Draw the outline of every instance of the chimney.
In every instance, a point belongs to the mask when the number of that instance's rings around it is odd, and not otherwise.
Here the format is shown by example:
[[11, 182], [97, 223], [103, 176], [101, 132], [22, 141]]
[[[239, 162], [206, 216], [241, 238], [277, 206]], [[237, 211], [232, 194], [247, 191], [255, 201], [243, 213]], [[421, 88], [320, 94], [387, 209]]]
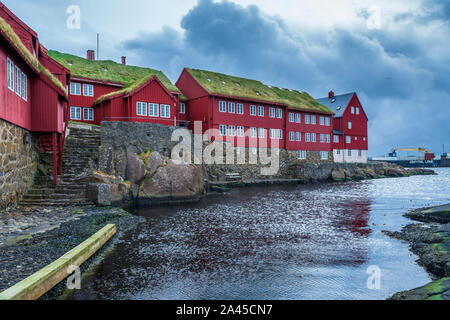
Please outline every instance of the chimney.
[[126, 65], [126, 56], [122, 56], [121, 59], [121, 61], [122, 65]]
[[88, 50], [87, 53], [87, 60], [94, 61], [95, 61], [95, 51], [93, 50]]
[[329, 99], [334, 98], [335, 95], [333, 91], [330, 91], [328, 95], [328, 97]]

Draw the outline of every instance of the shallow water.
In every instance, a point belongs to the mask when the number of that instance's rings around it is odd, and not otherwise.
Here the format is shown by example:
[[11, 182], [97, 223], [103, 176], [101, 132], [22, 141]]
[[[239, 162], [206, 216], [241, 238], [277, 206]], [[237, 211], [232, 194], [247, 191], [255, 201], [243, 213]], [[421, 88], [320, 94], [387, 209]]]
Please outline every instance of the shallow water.
[[[83, 282], [82, 289], [75, 294], [75, 299], [386, 299], [396, 292], [424, 285], [431, 280], [425, 271], [414, 262], [418, 258], [409, 252], [407, 244], [385, 236], [381, 230], [399, 230], [411, 221], [401, 216], [407, 211], [416, 208], [450, 203], [450, 169], [437, 169], [439, 176], [421, 176], [343, 183], [300, 186], [259, 187], [233, 190], [227, 194], [211, 195], [198, 204], [173, 208], [140, 209], [138, 214], [146, 217], [146, 221], [125, 236], [113, 254], [106, 258], [95, 273]], [[381, 269], [379, 289], [368, 289], [367, 280], [370, 275], [366, 272], [371, 265]]]

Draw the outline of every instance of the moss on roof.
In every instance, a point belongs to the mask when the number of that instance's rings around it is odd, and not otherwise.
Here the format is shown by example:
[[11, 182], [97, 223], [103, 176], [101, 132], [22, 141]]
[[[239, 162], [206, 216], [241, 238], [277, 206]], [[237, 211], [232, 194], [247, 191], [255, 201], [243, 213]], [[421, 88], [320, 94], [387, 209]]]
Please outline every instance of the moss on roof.
[[117, 82], [122, 84], [127, 87], [133, 85], [134, 82], [139, 81], [144, 78], [149, 78], [155, 75], [164, 84], [169, 91], [174, 91], [179, 92], [178, 88], [172, 84], [170, 80], [165, 76], [163, 72], [152, 69], [126, 65], [124, 65], [108, 60], [91, 61], [74, 55], [62, 53], [54, 50], [49, 50], [48, 55], [71, 71], [72, 76], [85, 78], [93, 80]]
[[68, 96], [67, 91], [63, 84], [47, 69], [43, 66], [35, 56], [28, 50], [19, 37], [14, 31], [10, 25], [0, 16], [0, 28], [4, 34], [8, 37], [11, 42], [21, 54], [30, 66], [35, 69], [35, 71], [43, 75], [48, 78], [51, 82], [61, 90], [67, 98]]
[[300, 92], [296, 90], [283, 89], [266, 85], [259, 81], [237, 77], [227, 75], [208, 71], [187, 68], [186, 70], [210, 93], [215, 94], [264, 101], [273, 102], [287, 105], [292, 108], [308, 111], [318, 111], [332, 114], [333, 112], [327, 107], [319, 103], [306, 92]]

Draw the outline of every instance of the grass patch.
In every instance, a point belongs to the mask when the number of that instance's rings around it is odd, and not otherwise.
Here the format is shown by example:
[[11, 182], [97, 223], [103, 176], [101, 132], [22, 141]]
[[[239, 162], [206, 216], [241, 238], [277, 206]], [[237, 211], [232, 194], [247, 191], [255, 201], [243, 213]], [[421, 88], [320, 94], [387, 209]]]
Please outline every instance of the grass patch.
[[307, 93], [283, 88], [279, 88], [266, 85], [259, 81], [236, 77], [208, 71], [193, 69], [186, 69], [209, 93], [256, 100], [263, 101], [273, 102], [287, 105], [292, 108], [308, 111], [316, 111], [333, 114], [329, 108], [321, 104]]
[[69, 124], [81, 125], [90, 126], [97, 127], [101, 127], [100, 125], [90, 124], [85, 123], [81, 122], [73, 121], [69, 121]]
[[152, 152], [152, 150], [147, 150], [147, 151], [142, 153], [138, 155], [139, 159], [144, 163], [146, 168], [148, 168], [149, 160], [149, 158]]
[[21, 242], [22, 241], [29, 239], [30, 239], [33, 237], [29, 234], [24, 235], [20, 236], [8, 241], [6, 244], [8, 246], [13, 246]]

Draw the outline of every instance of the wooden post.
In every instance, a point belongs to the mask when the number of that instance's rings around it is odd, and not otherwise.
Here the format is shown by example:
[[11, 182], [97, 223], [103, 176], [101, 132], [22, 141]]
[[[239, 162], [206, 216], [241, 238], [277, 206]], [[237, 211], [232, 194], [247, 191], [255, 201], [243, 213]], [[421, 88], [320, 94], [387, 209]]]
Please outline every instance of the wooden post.
[[57, 183], [57, 144], [57, 134], [55, 131], [53, 134], [52, 144], [53, 156], [53, 184], [56, 185]]

